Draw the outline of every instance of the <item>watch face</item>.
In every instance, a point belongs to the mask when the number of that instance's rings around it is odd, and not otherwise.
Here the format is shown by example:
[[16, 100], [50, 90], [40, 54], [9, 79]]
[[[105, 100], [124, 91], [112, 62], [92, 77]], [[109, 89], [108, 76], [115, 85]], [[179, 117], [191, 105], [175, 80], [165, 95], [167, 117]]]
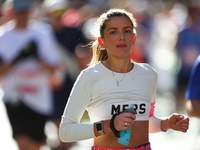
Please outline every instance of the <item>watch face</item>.
[[102, 125], [102, 123], [97, 123], [96, 126], [97, 131], [99, 131], [103, 130]]

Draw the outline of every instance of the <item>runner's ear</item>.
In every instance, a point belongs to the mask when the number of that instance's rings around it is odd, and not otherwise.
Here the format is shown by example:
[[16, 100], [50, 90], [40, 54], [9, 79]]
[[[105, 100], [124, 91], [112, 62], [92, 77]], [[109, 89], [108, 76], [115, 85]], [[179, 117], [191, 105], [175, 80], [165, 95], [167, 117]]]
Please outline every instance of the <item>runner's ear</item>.
[[97, 39], [100, 46], [104, 46], [104, 42], [102, 38], [101, 37], [97, 37], [99, 38]]

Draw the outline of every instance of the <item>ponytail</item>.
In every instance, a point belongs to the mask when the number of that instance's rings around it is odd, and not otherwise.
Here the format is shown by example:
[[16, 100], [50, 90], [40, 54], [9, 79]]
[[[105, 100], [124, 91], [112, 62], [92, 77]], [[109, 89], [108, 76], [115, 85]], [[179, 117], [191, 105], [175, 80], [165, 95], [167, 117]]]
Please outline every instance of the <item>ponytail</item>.
[[97, 40], [93, 42], [91, 46], [92, 54], [93, 55], [90, 64], [89, 62], [89, 66], [96, 64], [100, 61], [104, 61], [107, 60], [108, 56], [107, 55], [107, 50], [106, 49], [102, 50], [100, 49], [101, 47], [98, 42]]

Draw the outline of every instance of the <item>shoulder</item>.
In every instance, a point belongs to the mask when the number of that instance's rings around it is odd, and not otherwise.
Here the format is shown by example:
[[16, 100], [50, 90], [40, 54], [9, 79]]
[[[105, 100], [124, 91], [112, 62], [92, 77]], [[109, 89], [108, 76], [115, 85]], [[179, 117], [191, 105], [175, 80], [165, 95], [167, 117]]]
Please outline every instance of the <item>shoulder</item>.
[[6, 35], [8, 34], [6, 33], [8, 33], [14, 28], [14, 24], [13, 21], [10, 21], [0, 26], [0, 37], [2, 37]]
[[94, 80], [98, 78], [100, 76], [102, 76], [107, 73], [105, 69], [101, 63], [100, 61], [99, 63], [89, 66], [80, 72], [80, 76], [86, 78], [88, 78], [90, 80]]
[[33, 34], [31, 35], [37, 39], [34, 40], [38, 40], [39, 43], [41, 39], [41, 41], [45, 42], [49, 42], [47, 41], [43, 41], [44, 40], [53, 39], [54, 41], [54, 35], [52, 27], [47, 23], [39, 20], [33, 20], [35, 19], [31, 20], [30, 20], [27, 30], [27, 32], [28, 30], [30, 34]]
[[80, 72], [83, 74], [88, 74], [86, 75], [90, 76], [97, 73], [98, 72], [100, 72], [100, 67], [101, 69], [100, 65], [102, 64], [99, 63], [89, 66]]
[[6, 31], [5, 30], [4, 26], [2, 26], [4, 25], [0, 26], [0, 37], [3, 37], [4, 36]]
[[156, 71], [153, 67], [146, 63], [134, 63], [137, 67], [138, 65], [138, 69], [139, 68], [142, 70], [150, 72], [155, 72], [156, 74]]
[[81, 71], [78, 76], [76, 80], [74, 86], [75, 84], [76, 89], [78, 87], [84, 86], [85, 88], [87, 87], [91, 87], [95, 81], [97, 77], [96, 75], [95, 77], [95, 71], [96, 65], [92, 65], [94, 66], [90, 66]]
[[142, 75], [140, 77], [144, 76], [146, 78], [148, 75], [148, 78], [155, 79], [159, 78], [158, 77], [158, 75], [156, 71], [153, 67], [146, 63], [135, 63], [135, 73], [140, 74]]
[[49, 34], [53, 33], [53, 29], [51, 25], [43, 21], [39, 20], [32, 19], [32, 21], [31, 19], [28, 27], [28, 28], [35, 31], [40, 32], [42, 32], [43, 34], [47, 34], [51, 33]]

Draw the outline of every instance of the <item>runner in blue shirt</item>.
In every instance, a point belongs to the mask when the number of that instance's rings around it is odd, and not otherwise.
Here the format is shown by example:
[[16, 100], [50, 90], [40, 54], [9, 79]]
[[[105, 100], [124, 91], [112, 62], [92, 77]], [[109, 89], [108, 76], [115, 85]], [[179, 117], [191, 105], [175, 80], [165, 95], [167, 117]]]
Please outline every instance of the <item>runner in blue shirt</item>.
[[185, 97], [186, 97], [187, 101], [187, 106], [186, 104], [188, 114], [191, 116], [198, 117], [200, 117], [200, 54], [196, 60], [191, 73], [190, 78], [187, 89]]

